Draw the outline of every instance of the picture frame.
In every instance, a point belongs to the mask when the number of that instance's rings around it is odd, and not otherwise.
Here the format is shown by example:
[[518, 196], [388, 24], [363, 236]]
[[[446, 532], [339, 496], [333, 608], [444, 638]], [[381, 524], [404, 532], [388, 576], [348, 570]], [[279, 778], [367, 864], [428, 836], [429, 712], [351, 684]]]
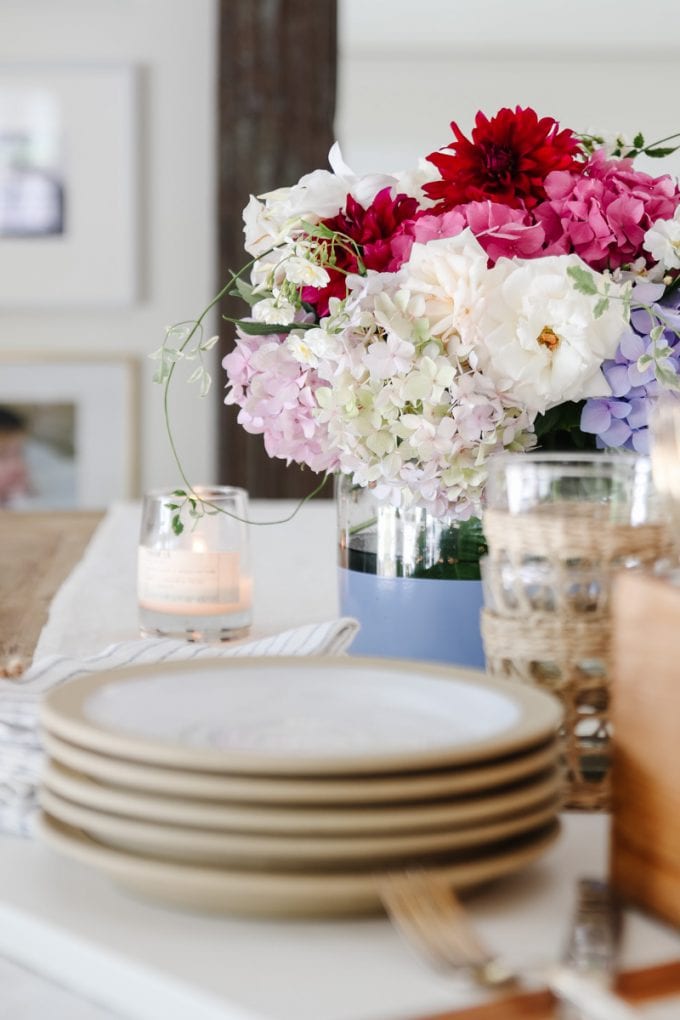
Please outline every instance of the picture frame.
[[130, 498], [136, 493], [138, 469], [135, 440], [138, 433], [137, 363], [135, 358], [114, 356], [87, 357], [78, 355], [57, 357], [38, 353], [30, 355], [0, 352], [0, 444], [7, 441], [7, 425], [23, 441], [20, 453], [26, 462], [23, 483], [14, 495], [5, 488], [3, 504], [2, 473], [3, 452], [0, 445], [0, 506], [19, 509], [103, 509], [116, 500]]
[[138, 298], [139, 259], [138, 246], [138, 73], [133, 65], [100, 65], [4, 64], [0, 64], [0, 306], [7, 308], [125, 307]]

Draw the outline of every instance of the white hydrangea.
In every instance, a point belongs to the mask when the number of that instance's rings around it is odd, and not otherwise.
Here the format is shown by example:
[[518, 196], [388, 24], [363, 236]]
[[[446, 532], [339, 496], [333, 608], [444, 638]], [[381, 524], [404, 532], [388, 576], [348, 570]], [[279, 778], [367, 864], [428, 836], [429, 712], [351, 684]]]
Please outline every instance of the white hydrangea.
[[565, 401], [608, 395], [611, 391], [601, 369], [603, 360], [613, 357], [627, 322], [622, 287], [611, 282], [609, 306], [599, 318], [594, 317], [595, 297], [578, 292], [566, 270], [577, 266], [591, 275], [602, 291], [605, 278], [587, 267], [576, 255], [546, 257], [528, 261], [501, 259], [487, 274], [483, 284], [479, 314], [476, 319], [477, 340], [472, 362], [509, 399], [537, 414]]
[[292, 331], [286, 342], [289, 351], [296, 360], [304, 365], [315, 368], [319, 365], [320, 360], [330, 357], [337, 347], [337, 338], [318, 326], [304, 331]]
[[680, 269], [680, 206], [678, 206], [672, 219], [659, 219], [645, 232], [644, 246], [651, 254], [655, 262], [660, 264], [667, 270]]
[[349, 298], [332, 309], [332, 315], [322, 321], [326, 347], [316, 367], [319, 378], [327, 383], [316, 390], [317, 419], [327, 430], [330, 442], [338, 449], [341, 468], [359, 484], [374, 486], [379, 497], [400, 505], [419, 504], [438, 514], [454, 512], [461, 520], [479, 512], [488, 456], [502, 449], [524, 450], [533, 444], [532, 416], [510, 404], [489, 379], [472, 370], [464, 358], [434, 335], [427, 320], [411, 311], [411, 292], [403, 287], [402, 274], [372, 274], [351, 278]]

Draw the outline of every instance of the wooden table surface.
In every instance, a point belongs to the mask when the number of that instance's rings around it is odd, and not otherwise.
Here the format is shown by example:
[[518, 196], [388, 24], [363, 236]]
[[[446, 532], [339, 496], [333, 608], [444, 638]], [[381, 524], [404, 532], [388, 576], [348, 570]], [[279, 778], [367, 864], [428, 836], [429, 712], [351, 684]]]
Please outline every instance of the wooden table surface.
[[94, 511], [20, 512], [0, 511], [0, 676], [17, 674], [30, 665], [39, 636], [47, 618], [51, 601], [62, 583], [79, 560], [103, 514]]

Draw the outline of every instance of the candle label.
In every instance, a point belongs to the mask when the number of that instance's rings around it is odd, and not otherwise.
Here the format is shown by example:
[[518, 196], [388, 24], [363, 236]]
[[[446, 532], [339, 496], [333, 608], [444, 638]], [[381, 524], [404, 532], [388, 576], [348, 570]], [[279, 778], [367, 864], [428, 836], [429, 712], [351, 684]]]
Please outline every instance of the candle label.
[[198, 612], [204, 606], [230, 608], [239, 601], [239, 552], [197, 552], [185, 550], [156, 550], [142, 546], [139, 550], [138, 571], [138, 594], [141, 605], [171, 611], [179, 605]]

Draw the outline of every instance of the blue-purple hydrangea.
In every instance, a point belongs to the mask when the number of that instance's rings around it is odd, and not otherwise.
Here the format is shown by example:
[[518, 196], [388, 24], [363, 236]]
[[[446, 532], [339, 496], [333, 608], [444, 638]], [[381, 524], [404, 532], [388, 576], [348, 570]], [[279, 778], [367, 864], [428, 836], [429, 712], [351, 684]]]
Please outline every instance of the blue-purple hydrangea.
[[[634, 288], [630, 327], [622, 337], [615, 358], [603, 362], [603, 372], [611, 389], [611, 396], [587, 399], [582, 412], [581, 431], [595, 435], [597, 448], [622, 448], [646, 455], [649, 451], [648, 420], [651, 400], [666, 388], [657, 378], [657, 366], [680, 377], [680, 339], [675, 331], [680, 331], [680, 290], [676, 289], [660, 302], [664, 289], [663, 285], [641, 284]], [[646, 307], [635, 307], [636, 301], [646, 304], [668, 324], [661, 339], [654, 344], [649, 333], [656, 324]], [[671, 353], [660, 360], [654, 358], [654, 349], [664, 345], [664, 340]], [[652, 356], [652, 361], [641, 369], [637, 364], [644, 355]]]

